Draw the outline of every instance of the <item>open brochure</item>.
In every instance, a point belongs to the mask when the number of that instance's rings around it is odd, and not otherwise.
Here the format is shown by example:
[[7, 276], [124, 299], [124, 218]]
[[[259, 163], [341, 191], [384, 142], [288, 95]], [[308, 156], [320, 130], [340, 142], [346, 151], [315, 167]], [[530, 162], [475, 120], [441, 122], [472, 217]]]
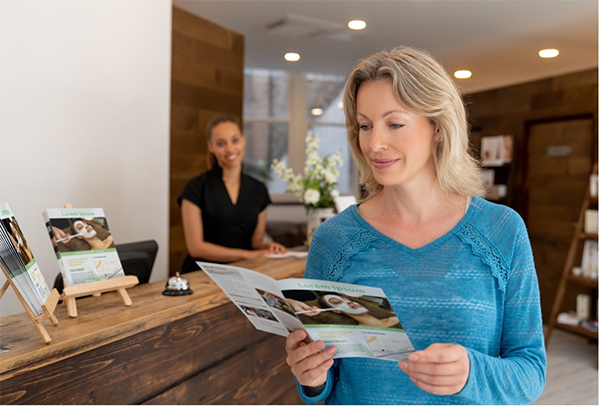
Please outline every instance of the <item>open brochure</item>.
[[382, 289], [345, 283], [306, 279], [286, 279], [278, 281], [257, 272], [242, 268], [226, 265], [198, 262], [200, 267], [225, 293], [258, 330], [285, 336], [297, 329], [304, 328], [308, 333], [311, 340], [321, 340], [328, 346], [335, 346], [339, 350], [333, 358], [354, 357], [365, 357], [399, 361], [406, 358], [414, 349], [406, 333]]
[[103, 210], [98, 208], [90, 209], [48, 209], [43, 213], [47, 228], [58, 262], [65, 286], [101, 281], [124, 276], [123, 269]]
[[0, 261], [4, 269], [8, 275], [34, 315], [39, 316], [44, 313], [42, 306], [49, 296], [51, 291], [46, 282], [35, 259], [26, 239], [15, 217], [6, 203], [0, 203]]

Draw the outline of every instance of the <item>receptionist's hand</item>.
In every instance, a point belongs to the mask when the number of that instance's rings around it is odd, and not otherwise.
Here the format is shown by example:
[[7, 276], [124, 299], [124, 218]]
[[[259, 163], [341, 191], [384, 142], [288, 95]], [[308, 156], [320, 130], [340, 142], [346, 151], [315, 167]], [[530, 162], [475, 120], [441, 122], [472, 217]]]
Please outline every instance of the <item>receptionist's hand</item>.
[[268, 249], [270, 254], [283, 254], [288, 252], [288, 249], [284, 246], [278, 243], [271, 243], [269, 244], [268, 245]]

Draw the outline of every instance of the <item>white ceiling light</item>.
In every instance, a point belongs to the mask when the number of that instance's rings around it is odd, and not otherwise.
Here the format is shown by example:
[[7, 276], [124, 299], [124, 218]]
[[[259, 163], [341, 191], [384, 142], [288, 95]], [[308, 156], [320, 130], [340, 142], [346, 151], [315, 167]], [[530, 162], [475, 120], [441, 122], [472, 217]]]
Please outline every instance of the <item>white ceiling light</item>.
[[542, 58], [553, 58], [559, 55], [559, 51], [556, 49], [541, 49], [538, 54]]
[[362, 30], [366, 28], [366, 22], [362, 20], [352, 20], [348, 22], [348, 27], [353, 30]]
[[458, 70], [454, 72], [454, 77], [458, 79], [467, 79], [471, 77], [472, 76], [472, 72], [468, 70]]
[[320, 116], [324, 113], [323, 109], [319, 108], [314, 108], [311, 110], [311, 114], [314, 116]]
[[337, 106], [341, 109], [343, 109], [343, 103], [344, 102], [340, 101]]
[[297, 53], [291, 52], [284, 54], [284, 59], [287, 61], [291, 62], [295, 62], [300, 60], [300, 55]]

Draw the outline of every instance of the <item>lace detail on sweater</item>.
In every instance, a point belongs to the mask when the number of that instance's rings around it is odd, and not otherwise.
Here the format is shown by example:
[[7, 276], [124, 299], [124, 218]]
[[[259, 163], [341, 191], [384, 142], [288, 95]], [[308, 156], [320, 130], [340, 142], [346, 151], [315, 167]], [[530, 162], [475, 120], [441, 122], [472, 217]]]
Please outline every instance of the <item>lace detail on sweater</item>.
[[375, 239], [368, 231], [362, 230], [354, 235], [348, 242], [343, 245], [333, 258], [329, 265], [326, 280], [339, 281], [342, 277], [344, 271], [350, 266], [350, 258], [358, 253], [367, 249], [372, 241]]
[[502, 292], [506, 293], [506, 287], [509, 275], [509, 269], [505, 260], [496, 246], [483, 236], [483, 234], [474, 226], [470, 224], [466, 224], [457, 234], [461, 239], [464, 242], [470, 245], [473, 253], [481, 259], [484, 264], [490, 266], [492, 274], [498, 281], [499, 288]]

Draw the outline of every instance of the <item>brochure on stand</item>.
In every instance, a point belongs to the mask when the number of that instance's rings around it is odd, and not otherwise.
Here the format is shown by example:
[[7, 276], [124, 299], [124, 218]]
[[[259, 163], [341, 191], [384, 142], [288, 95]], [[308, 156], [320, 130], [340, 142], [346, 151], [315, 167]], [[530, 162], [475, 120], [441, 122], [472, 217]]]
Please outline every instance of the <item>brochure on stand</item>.
[[58, 262], [65, 286], [101, 281], [124, 276], [123, 270], [104, 212], [100, 207], [90, 209], [48, 209], [43, 213], [47, 228]]
[[0, 203], [0, 263], [19, 292], [22, 296], [30, 310], [38, 317], [44, 313], [42, 306], [48, 298], [51, 291], [46, 282], [36, 261], [25, 237], [15, 217], [6, 203]]
[[405, 331], [382, 289], [345, 283], [306, 279], [286, 279], [278, 281], [255, 271], [233, 266], [201, 262], [196, 262], [200, 267], [223, 291], [244, 314], [257, 329], [286, 337], [295, 330], [305, 328], [311, 340], [321, 340], [328, 346], [336, 346], [338, 351], [334, 358], [355, 357], [375, 358], [398, 361], [406, 358], [414, 349]]

